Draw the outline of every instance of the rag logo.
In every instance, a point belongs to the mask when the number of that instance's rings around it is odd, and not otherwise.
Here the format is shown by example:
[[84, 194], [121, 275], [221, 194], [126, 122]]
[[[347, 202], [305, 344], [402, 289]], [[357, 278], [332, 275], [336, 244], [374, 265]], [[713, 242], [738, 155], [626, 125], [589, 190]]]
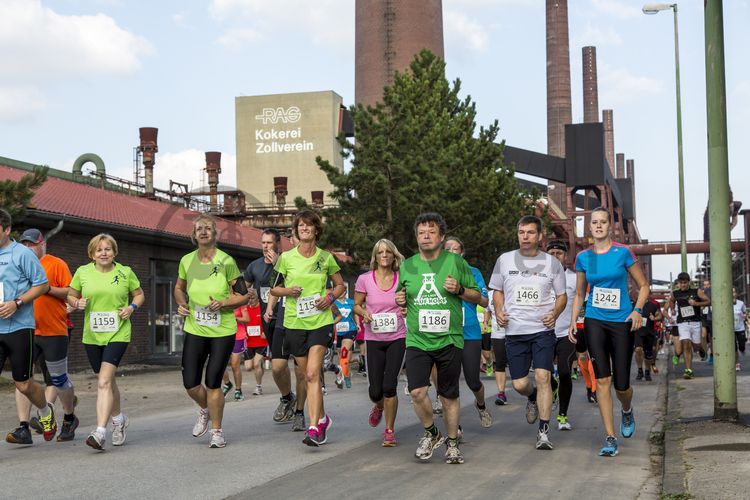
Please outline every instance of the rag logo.
[[426, 273], [422, 275], [423, 282], [420, 289], [414, 301], [415, 304], [420, 305], [435, 305], [446, 304], [447, 300], [439, 291], [435, 283], [435, 273]]
[[261, 110], [261, 114], [255, 116], [256, 120], [260, 121], [265, 125], [270, 124], [276, 124], [280, 122], [285, 124], [292, 123], [297, 123], [301, 118], [301, 110], [296, 106], [291, 106], [285, 109], [281, 107], [273, 108], [264, 108]]

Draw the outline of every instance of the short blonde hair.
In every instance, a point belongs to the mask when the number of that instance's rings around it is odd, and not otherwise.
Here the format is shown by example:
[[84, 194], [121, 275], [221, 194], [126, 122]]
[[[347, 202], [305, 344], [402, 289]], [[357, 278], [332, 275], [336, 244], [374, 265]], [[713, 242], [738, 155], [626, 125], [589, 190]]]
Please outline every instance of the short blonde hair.
[[213, 230], [213, 236], [215, 240], [217, 236], [216, 219], [208, 214], [201, 214], [194, 219], [193, 218], [192, 225], [193, 225], [190, 237], [192, 243], [197, 245], [196, 233], [195, 228], [199, 222], [207, 222], [212, 226]]
[[377, 261], [377, 254], [381, 246], [385, 246], [394, 256], [394, 260], [391, 267], [394, 272], [398, 270], [405, 259], [403, 255], [398, 250], [394, 243], [388, 239], [384, 238], [375, 243], [372, 253], [370, 265], [370, 270], [376, 270], [378, 266]]
[[116, 240], [110, 235], [106, 233], [100, 233], [92, 238], [89, 243], [87, 249], [89, 258], [94, 260], [94, 255], [99, 244], [103, 241], [105, 241], [111, 245], [115, 258], [118, 254], [118, 246]]

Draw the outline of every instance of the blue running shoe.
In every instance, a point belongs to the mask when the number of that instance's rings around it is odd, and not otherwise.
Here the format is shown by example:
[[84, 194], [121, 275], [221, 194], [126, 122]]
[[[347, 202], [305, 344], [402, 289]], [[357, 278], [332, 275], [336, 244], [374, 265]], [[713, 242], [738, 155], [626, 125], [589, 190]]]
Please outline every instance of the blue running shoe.
[[605, 440], [605, 444], [604, 445], [599, 452], [599, 456], [606, 456], [613, 457], [618, 454], [618, 442], [616, 436], [607, 436]]
[[622, 418], [620, 427], [621, 435], [625, 438], [630, 438], [634, 434], [636, 427], [633, 411], [632, 406], [630, 411], [626, 413], [623, 410], [621, 414]]

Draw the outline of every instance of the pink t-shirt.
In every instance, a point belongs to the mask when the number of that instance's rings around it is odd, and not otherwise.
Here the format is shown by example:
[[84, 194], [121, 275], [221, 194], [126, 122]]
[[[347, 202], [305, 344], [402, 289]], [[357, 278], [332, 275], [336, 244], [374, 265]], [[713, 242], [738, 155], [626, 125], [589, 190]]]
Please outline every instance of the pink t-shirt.
[[[406, 329], [400, 306], [396, 306], [395, 299], [396, 286], [398, 282], [398, 271], [394, 276], [393, 283], [388, 290], [381, 290], [377, 284], [374, 271], [368, 271], [358, 277], [355, 287], [355, 292], [366, 294], [365, 303], [365, 309], [372, 315], [379, 314], [377, 319], [382, 326], [380, 332], [374, 332], [371, 324], [364, 323], [364, 334], [365, 340], [380, 341], [390, 341], [406, 337]], [[391, 325], [395, 314], [395, 328]]]
[[247, 324], [239, 321], [239, 319], [242, 315], [243, 309], [248, 309], [248, 306], [240, 306], [234, 310], [234, 314], [237, 320], [237, 329], [235, 339], [237, 341], [246, 340], [247, 336], [247, 329], [246, 331]]

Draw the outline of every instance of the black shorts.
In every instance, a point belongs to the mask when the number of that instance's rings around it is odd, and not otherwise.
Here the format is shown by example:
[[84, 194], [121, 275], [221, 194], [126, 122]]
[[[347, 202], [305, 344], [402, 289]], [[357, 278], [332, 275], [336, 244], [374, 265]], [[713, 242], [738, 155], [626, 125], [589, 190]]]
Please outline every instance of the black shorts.
[[482, 334], [481, 339], [481, 350], [484, 351], [488, 351], [492, 350], [491, 343], [491, 334], [487, 333], [489, 334]]
[[583, 353], [587, 352], [588, 348], [586, 342], [586, 340], [583, 329], [579, 329], [576, 333], [576, 340], [575, 349], [577, 353]]
[[0, 373], [6, 359], [10, 359], [13, 380], [17, 382], [23, 382], [31, 378], [33, 362], [32, 363], [34, 330], [32, 329], [22, 329], [11, 333], [0, 335], [0, 369]]
[[554, 367], [554, 360], [556, 341], [554, 330], [548, 330], [531, 334], [519, 335], [506, 335], [506, 348], [511, 379], [514, 380], [521, 379], [528, 376], [533, 360], [533, 365], [535, 369], [543, 369], [552, 372]]
[[200, 385], [205, 365], [205, 385], [207, 389], [220, 389], [223, 376], [231, 356], [235, 341], [235, 334], [219, 337], [204, 337], [185, 332], [185, 337], [182, 355], [182, 368], [183, 386], [188, 390]]
[[83, 344], [91, 367], [94, 373], [98, 374], [102, 363], [106, 362], [115, 366], [119, 366], [121, 360], [130, 342], [111, 342], [104, 346], [88, 344]]
[[337, 349], [342, 347], [343, 340], [349, 340], [353, 342], [355, 341], [356, 333], [357, 332], [352, 332], [342, 335], [337, 335], [336, 338], [336, 345]]
[[54, 386], [53, 381], [47, 366], [47, 362], [55, 363], [64, 360], [65, 373], [67, 374], [67, 359], [69, 340], [69, 336], [43, 336], [35, 335], [34, 340], [34, 347], [33, 358], [43, 375], [44, 381], [47, 386]]
[[284, 352], [284, 341], [286, 334], [286, 329], [283, 325], [283, 319], [280, 320], [276, 320], [274, 327], [273, 339], [268, 339], [271, 355], [271, 359], [280, 359], [289, 360], [289, 354]]
[[495, 358], [494, 364], [494, 368], [496, 372], [505, 372], [507, 365], [506, 341], [503, 337], [502, 339], [491, 339], [492, 348]]
[[595, 375], [597, 379], [612, 377], [615, 389], [619, 391], [626, 391], [630, 386], [630, 371], [634, 348], [634, 333], [630, 331], [631, 323], [627, 322], [609, 322], [590, 318], [585, 318], [584, 330], [591, 360], [593, 364]]
[[257, 355], [266, 356], [267, 350], [267, 346], [263, 346], [259, 347], [246, 347], [244, 354], [244, 359], [249, 360], [253, 359]]
[[415, 347], [407, 347], [405, 358], [409, 391], [424, 387], [429, 387], [431, 371], [434, 365], [437, 369], [437, 394], [448, 399], [457, 399], [459, 395], [459, 385], [462, 361], [462, 349], [451, 344], [440, 349], [433, 351], [424, 351]]
[[675, 325], [668, 327], [669, 335], [675, 337], [679, 337], [679, 331], [676, 325]]
[[648, 347], [653, 345], [654, 334], [646, 330], [640, 329], [634, 332], [634, 347], [637, 348], [647, 349]]
[[333, 342], [333, 329], [332, 325], [326, 325], [322, 327], [314, 330], [308, 330], [286, 329], [284, 338], [283, 349], [284, 354], [296, 357], [302, 357], [307, 356], [310, 347], [318, 345], [327, 348], [331, 347]]

